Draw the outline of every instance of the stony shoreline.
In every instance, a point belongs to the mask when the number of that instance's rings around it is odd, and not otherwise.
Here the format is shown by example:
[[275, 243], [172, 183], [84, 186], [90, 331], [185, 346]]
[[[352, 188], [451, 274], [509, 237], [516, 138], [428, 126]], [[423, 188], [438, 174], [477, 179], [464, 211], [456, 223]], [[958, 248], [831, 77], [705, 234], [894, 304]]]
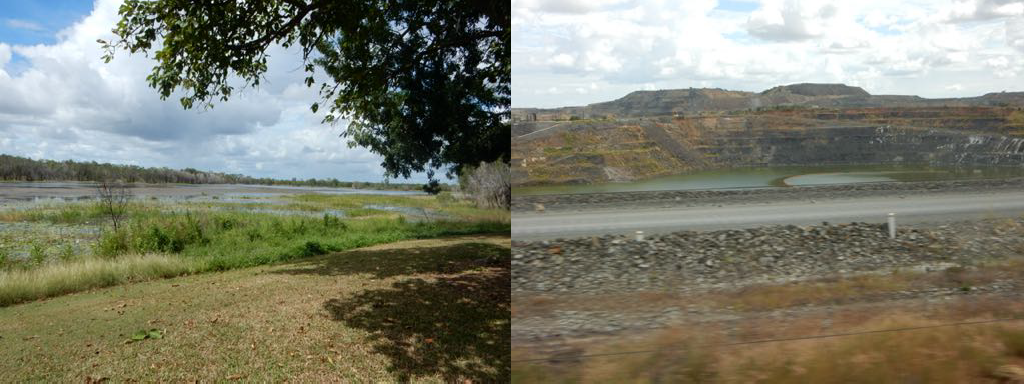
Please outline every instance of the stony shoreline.
[[946, 192], [975, 192], [1014, 189], [1024, 189], [1024, 178], [912, 182], [891, 182], [833, 185], [728, 190], [688, 190], [575, 194], [513, 196], [512, 203], [513, 212], [535, 211], [540, 204], [546, 211], [584, 210], [589, 209], [656, 207], [684, 203], [690, 205], [700, 205], [775, 202], [786, 200], [793, 200], [849, 198]]
[[935, 227], [902, 227], [894, 239], [889, 239], [884, 225], [863, 223], [829, 224], [810, 226], [769, 226], [749, 229], [702, 232], [685, 231], [649, 236], [640, 241], [628, 236], [614, 235], [547, 241], [513, 241], [513, 292], [544, 292], [605, 293], [653, 290], [696, 291], [833, 276], [896, 270], [938, 270], [958, 266], [968, 266], [991, 259], [1020, 254], [1024, 247], [1024, 239], [1018, 234], [1024, 226], [1024, 218], [961, 222]]

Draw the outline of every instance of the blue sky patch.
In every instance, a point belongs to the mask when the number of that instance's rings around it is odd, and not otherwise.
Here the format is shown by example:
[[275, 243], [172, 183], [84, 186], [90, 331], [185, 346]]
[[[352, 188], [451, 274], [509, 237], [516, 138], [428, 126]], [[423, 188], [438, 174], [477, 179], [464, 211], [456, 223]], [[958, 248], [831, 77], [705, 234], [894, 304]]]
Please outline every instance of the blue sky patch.
[[748, 13], [757, 9], [759, 5], [757, 1], [731, 0], [719, 0], [715, 9], [718, 10], [736, 12]]
[[0, 42], [15, 45], [51, 44], [56, 43], [56, 33], [88, 15], [93, 10], [93, 2], [89, 0], [24, 0], [20, 1], [4, 1], [0, 13]]

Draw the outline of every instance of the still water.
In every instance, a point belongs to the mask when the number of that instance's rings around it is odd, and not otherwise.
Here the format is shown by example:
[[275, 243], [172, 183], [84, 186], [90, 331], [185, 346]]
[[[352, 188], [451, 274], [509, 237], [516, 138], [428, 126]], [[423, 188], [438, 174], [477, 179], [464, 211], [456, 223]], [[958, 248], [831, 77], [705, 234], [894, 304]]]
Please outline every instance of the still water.
[[950, 167], [919, 165], [843, 165], [839, 166], [798, 166], [744, 167], [696, 172], [629, 182], [576, 185], [562, 185], [519, 187], [513, 188], [513, 195], [520, 195], [619, 192], [676, 190], [740, 189], [877, 182], [955, 180], [1024, 176], [1024, 167]]
[[[134, 196], [141, 198], [166, 199], [167, 200], [220, 199], [224, 201], [245, 200], [255, 198], [265, 200], [292, 194], [317, 193], [322, 194], [362, 194], [385, 195], [423, 195], [421, 191], [399, 191], [319, 187], [216, 184], [129, 184], [127, 186]], [[96, 183], [86, 182], [0, 182], [0, 203], [7, 201], [65, 201], [88, 200], [97, 196]]]

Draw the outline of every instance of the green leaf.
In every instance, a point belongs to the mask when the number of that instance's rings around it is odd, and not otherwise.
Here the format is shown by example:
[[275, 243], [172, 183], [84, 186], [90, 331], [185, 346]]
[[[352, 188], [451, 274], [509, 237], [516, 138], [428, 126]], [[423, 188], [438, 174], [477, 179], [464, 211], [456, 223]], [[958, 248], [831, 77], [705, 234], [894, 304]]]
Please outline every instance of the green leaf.
[[140, 341], [145, 339], [148, 335], [146, 331], [144, 330], [140, 330], [135, 332], [131, 335], [131, 340], [136, 341]]
[[311, 111], [314, 113], [316, 113], [318, 109], [318, 103], [313, 103], [311, 106]]
[[161, 331], [156, 329], [151, 329], [148, 333], [148, 337], [152, 339], [162, 339], [163, 336]]

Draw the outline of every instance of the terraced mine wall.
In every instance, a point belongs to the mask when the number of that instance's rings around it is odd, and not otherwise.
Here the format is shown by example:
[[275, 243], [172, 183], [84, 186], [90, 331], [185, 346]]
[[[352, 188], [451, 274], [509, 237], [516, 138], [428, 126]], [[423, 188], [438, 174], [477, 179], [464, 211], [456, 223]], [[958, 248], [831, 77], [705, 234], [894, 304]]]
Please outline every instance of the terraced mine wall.
[[744, 132], [725, 132], [721, 135], [713, 135], [697, 143], [706, 157], [714, 158], [716, 165], [782, 165], [879, 164], [922, 163], [941, 165], [1024, 165], [1024, 138], [987, 135], [968, 135], [950, 131], [882, 126], [864, 126], [860, 127], [829, 127], [779, 131], [765, 131], [756, 136], [750, 136]]
[[[743, 166], [871, 164], [921, 164], [967, 166], [981, 165], [1024, 166], [1024, 138], [992, 133], [940, 128], [928, 128], [873, 124], [855, 125], [846, 120], [843, 124], [829, 125], [827, 121], [816, 120], [803, 126], [784, 125], [776, 126], [746, 117], [707, 119], [696, 123], [665, 120], [638, 120], [615, 123], [604, 122], [592, 126], [568, 124], [532, 134], [521, 141], [513, 140], [513, 185], [526, 185], [626, 181], [698, 170]], [[972, 126], [983, 122], [967, 121]]]

